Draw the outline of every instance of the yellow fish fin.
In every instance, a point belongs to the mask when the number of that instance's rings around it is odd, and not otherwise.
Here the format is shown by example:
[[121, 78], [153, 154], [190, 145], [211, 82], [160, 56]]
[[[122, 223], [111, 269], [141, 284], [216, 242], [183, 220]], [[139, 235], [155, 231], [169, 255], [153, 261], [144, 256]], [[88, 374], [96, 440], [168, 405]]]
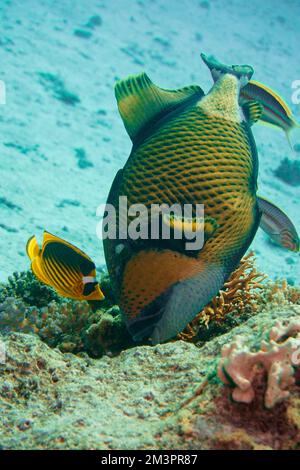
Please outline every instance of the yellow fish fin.
[[117, 100], [119, 111], [129, 136], [133, 140], [146, 125], [158, 118], [163, 116], [181, 104], [187, 101], [194, 96], [200, 100], [204, 94], [202, 90], [199, 86], [194, 85], [175, 90], [168, 90], [160, 88], [153, 83], [145, 72], [141, 74], [130, 76], [126, 79], [118, 82], [115, 87], [115, 95]]
[[51, 285], [51, 283], [48, 278], [43, 271], [41, 265], [41, 260], [39, 256], [36, 256], [33, 260], [31, 264], [31, 268], [34, 275], [37, 277], [39, 281], [48, 285]]
[[256, 101], [250, 101], [246, 103], [242, 106], [242, 107], [245, 117], [250, 126], [251, 126], [256, 122], [261, 119], [262, 114], [264, 109], [262, 104], [260, 102]]
[[40, 251], [37, 240], [35, 236], [33, 236], [29, 238], [29, 239], [26, 246], [26, 250], [28, 257], [32, 260], [37, 256], [39, 255]]

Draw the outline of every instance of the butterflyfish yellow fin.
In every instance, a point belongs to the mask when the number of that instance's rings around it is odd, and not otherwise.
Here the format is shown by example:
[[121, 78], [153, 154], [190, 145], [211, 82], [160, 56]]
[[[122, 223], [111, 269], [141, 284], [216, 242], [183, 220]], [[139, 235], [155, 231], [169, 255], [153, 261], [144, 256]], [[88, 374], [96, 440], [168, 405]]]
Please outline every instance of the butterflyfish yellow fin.
[[154, 122], [193, 97], [198, 97], [199, 101], [205, 94], [199, 86], [194, 85], [175, 90], [168, 90], [160, 88], [153, 83], [145, 73], [141, 73], [127, 78], [118, 82], [115, 87], [115, 95], [117, 100], [119, 111], [127, 131], [132, 141], [133, 141], [140, 131], [150, 124]]
[[33, 236], [29, 238], [29, 239], [26, 246], [26, 250], [28, 257], [32, 260], [37, 256], [39, 255], [40, 251], [36, 237], [37, 236]]
[[31, 268], [33, 273], [38, 279], [40, 281], [48, 285], [51, 285], [51, 283], [48, 278], [43, 271], [42, 267], [41, 266], [41, 260], [39, 256], [36, 256], [33, 260], [31, 264]]

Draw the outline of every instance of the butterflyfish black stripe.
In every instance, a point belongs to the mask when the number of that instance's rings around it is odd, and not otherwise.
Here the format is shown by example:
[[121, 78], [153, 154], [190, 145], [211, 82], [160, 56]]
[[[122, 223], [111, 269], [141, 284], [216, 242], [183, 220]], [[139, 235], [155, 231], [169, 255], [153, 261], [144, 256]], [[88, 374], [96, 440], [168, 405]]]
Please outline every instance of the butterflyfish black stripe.
[[66, 279], [64, 277], [60, 271], [58, 271], [55, 265], [51, 259], [51, 258], [45, 260], [47, 267], [49, 271], [49, 276], [52, 276], [49, 278], [52, 278], [58, 288], [61, 288], [61, 285], [69, 289], [69, 286]]
[[64, 276], [63, 277], [67, 283], [68, 287], [70, 287], [71, 286], [70, 281], [70, 275], [64, 268], [65, 265], [60, 257], [58, 259], [56, 252], [57, 251], [50, 248], [52, 247], [49, 247], [50, 249], [48, 254], [47, 252], [45, 258], [48, 259], [52, 260], [52, 263], [55, 263], [56, 269], [57, 274], [61, 274], [62, 275], [58, 277]]

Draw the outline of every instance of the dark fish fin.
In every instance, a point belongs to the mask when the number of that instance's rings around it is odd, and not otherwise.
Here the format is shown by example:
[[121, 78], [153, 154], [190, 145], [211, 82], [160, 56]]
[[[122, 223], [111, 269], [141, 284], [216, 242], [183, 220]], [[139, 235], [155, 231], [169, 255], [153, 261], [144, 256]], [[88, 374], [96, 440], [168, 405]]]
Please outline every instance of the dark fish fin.
[[144, 310], [139, 317], [128, 322], [128, 329], [133, 335], [136, 341], [150, 337], [152, 343], [155, 344], [163, 342], [175, 336], [183, 330], [189, 322], [193, 320], [198, 313], [207, 305], [223, 286], [226, 279], [226, 270], [222, 265], [211, 265], [204, 266], [202, 272], [193, 277], [184, 280], [173, 285]]
[[276, 244], [291, 251], [298, 252], [300, 245], [299, 237], [295, 227], [286, 214], [280, 209], [272, 203], [265, 199], [260, 197], [257, 197], [259, 209], [262, 213], [260, 224], [260, 226]]
[[115, 93], [120, 114], [122, 118], [126, 129], [132, 141], [133, 141], [143, 128], [157, 117], [162, 117], [194, 96], [199, 96], [199, 100], [205, 94], [199, 86], [190, 86], [175, 90], [165, 90], [155, 85], [145, 73], [141, 74], [130, 76], [126, 79], [118, 82], [115, 87]]
[[39, 256], [37, 256], [32, 260], [31, 267], [33, 273], [39, 281], [48, 285], [51, 285], [51, 283], [45, 274], [42, 268], [41, 264], [41, 260]]
[[246, 119], [250, 126], [251, 126], [260, 119], [263, 113], [263, 105], [258, 101], [249, 101], [242, 106], [243, 112]]

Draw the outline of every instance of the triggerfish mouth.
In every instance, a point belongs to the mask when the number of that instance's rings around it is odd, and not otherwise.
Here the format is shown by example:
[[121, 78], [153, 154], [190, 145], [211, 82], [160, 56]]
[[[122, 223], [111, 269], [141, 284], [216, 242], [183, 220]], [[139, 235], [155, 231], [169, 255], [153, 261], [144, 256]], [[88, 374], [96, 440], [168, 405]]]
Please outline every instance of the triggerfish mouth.
[[[211, 71], [214, 84], [206, 95], [198, 84], [175, 90], [163, 89], [155, 85], [144, 72], [116, 83], [115, 92], [119, 111], [133, 146], [126, 164], [116, 175], [107, 199], [107, 205], [115, 207], [115, 237], [103, 237], [105, 257], [116, 300], [123, 314], [129, 331], [135, 341], [149, 340], [153, 345], [177, 336], [218, 293], [249, 247], [259, 226], [263, 229], [277, 245], [295, 252], [299, 252], [299, 239], [296, 229], [288, 217], [271, 202], [257, 195], [258, 154], [251, 128], [255, 122], [270, 124], [289, 133], [297, 124], [286, 104], [274, 91], [252, 79], [254, 71], [250, 65], [224, 65], [214, 58], [202, 54], [202, 59]], [[99, 298], [103, 295], [95, 278], [94, 264], [84, 253], [61, 239], [59, 247], [48, 234], [41, 251], [34, 239], [29, 240], [28, 254], [32, 261], [32, 270], [41, 281], [53, 286], [63, 295], [75, 298]], [[119, 210], [121, 197], [125, 197], [129, 208], [143, 205], [150, 212], [152, 207], [179, 207], [203, 205], [205, 213], [200, 217], [193, 212], [189, 217], [178, 215], [172, 216], [162, 213], [158, 218], [160, 230], [158, 236], [143, 238], [124, 236], [124, 221]], [[187, 248], [186, 240], [177, 239], [174, 233], [183, 228], [188, 233], [200, 229], [203, 233], [203, 243], [196, 249]], [[161, 228], [167, 225], [174, 236], [163, 238]], [[131, 221], [129, 216], [126, 222], [128, 228]], [[85, 291], [85, 285], [89, 286], [89, 292]]]

